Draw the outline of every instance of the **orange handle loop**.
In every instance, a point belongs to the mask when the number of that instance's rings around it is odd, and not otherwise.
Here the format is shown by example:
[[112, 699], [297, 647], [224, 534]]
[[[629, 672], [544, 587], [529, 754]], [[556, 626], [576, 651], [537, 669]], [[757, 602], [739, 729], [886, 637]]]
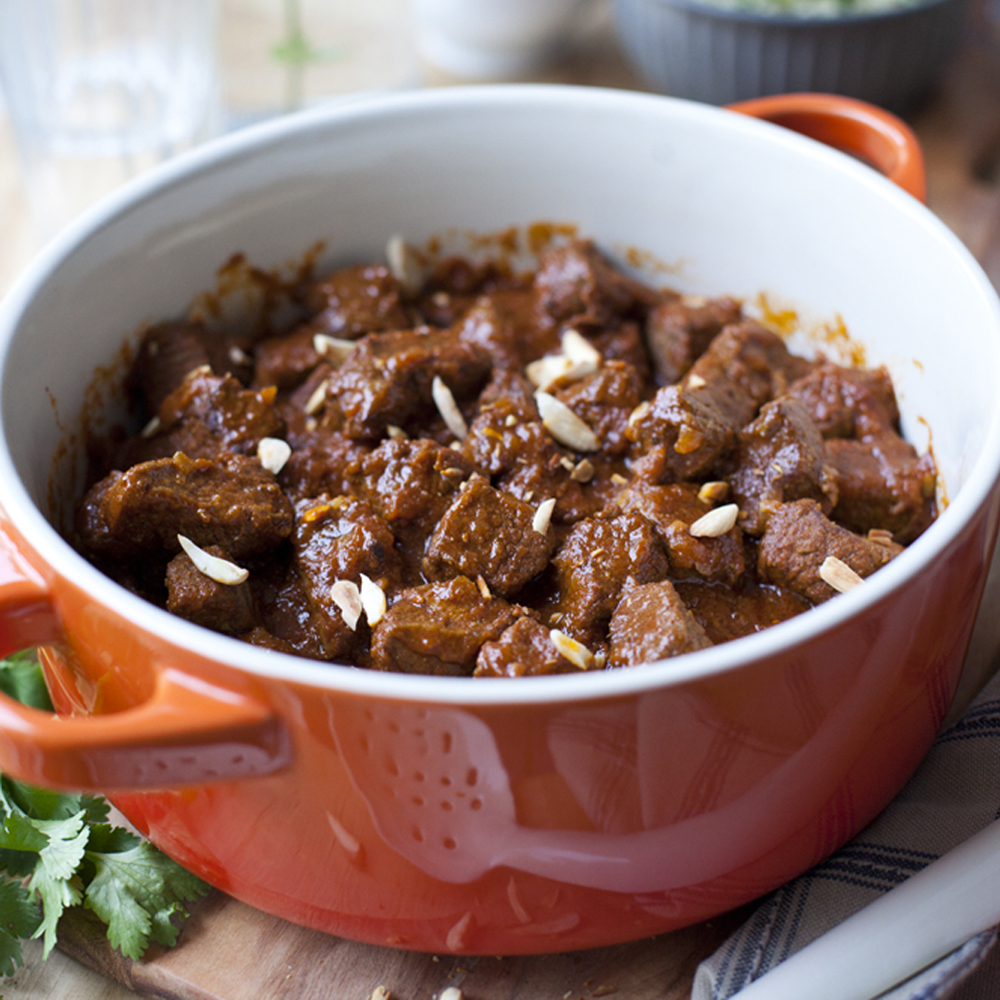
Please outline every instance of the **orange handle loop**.
[[808, 136], [863, 160], [922, 202], [926, 202], [926, 178], [923, 154], [918, 140], [908, 125], [893, 114], [868, 103], [837, 95], [802, 93], [769, 96], [728, 105], [730, 110], [769, 121]]
[[[24, 706], [0, 692], [0, 770], [22, 781], [53, 788], [106, 792], [171, 787], [270, 773], [286, 765], [291, 756], [287, 730], [271, 709], [247, 695], [218, 687], [168, 667], [160, 672], [153, 695], [141, 705], [117, 713], [88, 717], [63, 717]], [[0, 525], [0, 657], [30, 646], [51, 644], [62, 637], [58, 617], [44, 583]]]

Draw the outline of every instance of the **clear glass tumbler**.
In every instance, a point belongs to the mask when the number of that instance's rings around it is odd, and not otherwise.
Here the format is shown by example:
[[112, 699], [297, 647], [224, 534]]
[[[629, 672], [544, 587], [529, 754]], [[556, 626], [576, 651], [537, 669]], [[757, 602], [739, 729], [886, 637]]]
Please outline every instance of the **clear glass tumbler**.
[[42, 239], [49, 237], [92, 201], [143, 170], [204, 139], [214, 131], [219, 117], [215, 51], [216, 0], [0, 0], [0, 80], [23, 168], [28, 198]]

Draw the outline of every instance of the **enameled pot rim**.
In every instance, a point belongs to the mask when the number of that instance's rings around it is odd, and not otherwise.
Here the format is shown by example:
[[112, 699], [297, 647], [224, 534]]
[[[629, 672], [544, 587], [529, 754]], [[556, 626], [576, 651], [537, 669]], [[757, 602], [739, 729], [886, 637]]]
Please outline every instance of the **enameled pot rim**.
[[[15, 470], [3, 427], [0, 437], [0, 506], [34, 551], [32, 557], [144, 631], [177, 648], [257, 676], [383, 699], [475, 706], [556, 703], [633, 696], [644, 691], [681, 684], [775, 656], [836, 629], [886, 598], [950, 549], [960, 535], [981, 515], [1000, 479], [1000, 397], [998, 393], [981, 454], [955, 499], [921, 537], [862, 586], [781, 624], [749, 636], [675, 659], [624, 670], [508, 680], [390, 674], [314, 661], [264, 650], [186, 622], [134, 595], [103, 574], [72, 549], [34, 504]], [[991, 335], [1000, 341], [1000, 301], [975, 259], [951, 231], [923, 205], [853, 158], [768, 123], [709, 106], [657, 95], [560, 85], [515, 84], [452, 88], [357, 97], [257, 125], [194, 149], [134, 180], [83, 214], [35, 258], [0, 305], [0, 379], [14, 377], [3, 370], [15, 327], [36, 294], [80, 244], [128, 208], [144, 202], [194, 173], [211, 173], [261, 147], [294, 140], [297, 135], [365, 118], [387, 120], [416, 108], [447, 112], [449, 108], [488, 107], [516, 103], [551, 105], [552, 111], [649, 107], [649, 113], [698, 118], [714, 128], [757, 132], [801, 158], [803, 170], [818, 158], [832, 163], [855, 184], [873, 187], [902, 214], [917, 220], [960, 261], [972, 287], [988, 298], [994, 319]]]

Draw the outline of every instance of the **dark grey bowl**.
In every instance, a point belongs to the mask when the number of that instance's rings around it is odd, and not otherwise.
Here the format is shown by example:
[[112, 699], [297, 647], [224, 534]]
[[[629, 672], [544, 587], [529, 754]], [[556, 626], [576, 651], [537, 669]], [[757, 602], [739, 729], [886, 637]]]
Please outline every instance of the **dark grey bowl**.
[[841, 94], [865, 100], [897, 112], [906, 111], [929, 87], [958, 43], [970, 4], [968, 0], [934, 0], [882, 13], [820, 18], [807, 18], [732, 10], [686, 0], [612, 0], [616, 26], [624, 50], [638, 72], [656, 89], [672, 95], [719, 105], [779, 93], [810, 91]]

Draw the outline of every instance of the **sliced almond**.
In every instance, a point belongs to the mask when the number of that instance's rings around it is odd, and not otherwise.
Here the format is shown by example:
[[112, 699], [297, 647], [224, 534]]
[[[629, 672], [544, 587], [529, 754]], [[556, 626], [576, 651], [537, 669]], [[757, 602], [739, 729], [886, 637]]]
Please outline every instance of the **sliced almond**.
[[142, 429], [140, 435], [143, 439], [148, 439], [156, 435], [160, 431], [162, 426], [159, 416], [157, 415], [152, 417]]
[[688, 386], [693, 389], [698, 389], [703, 387], [707, 384], [705, 379], [696, 373], [689, 375], [687, 382]]
[[212, 370], [211, 366], [207, 364], [203, 364], [195, 367], [188, 371], [184, 377], [184, 381], [190, 380], [199, 375], [203, 374], [208, 375], [212, 375]]
[[588, 670], [594, 666], [595, 660], [594, 654], [584, 645], [558, 629], [551, 629], [549, 637], [559, 653], [566, 659], [582, 670]]
[[387, 425], [386, 430], [387, 436], [392, 439], [408, 439], [409, 436], [405, 430], [395, 425]]
[[364, 610], [359, 588], [353, 581], [345, 580], [337, 580], [330, 589], [330, 598], [339, 609], [344, 621], [351, 630], [355, 630], [359, 619]]
[[628, 479], [624, 476], [619, 473], [613, 473], [610, 477], [611, 482], [616, 485], [620, 486], [624, 486], [628, 484]]
[[532, 523], [532, 529], [540, 534], [545, 535], [549, 528], [556, 501], [555, 498], [549, 498], [540, 504], [535, 512]]
[[820, 566], [819, 573], [821, 579], [838, 592], [844, 593], [863, 582], [863, 578], [844, 562], [836, 557], [828, 555]]
[[492, 594], [487, 583], [481, 574], [476, 576], [476, 583], [482, 597], [486, 600], [492, 599]]
[[556, 441], [577, 451], [597, 451], [601, 444], [594, 431], [567, 406], [549, 393], [539, 390], [534, 394], [543, 425]]
[[461, 989], [452, 986], [444, 989], [439, 996], [438, 1000], [463, 1000], [464, 995]]
[[232, 345], [228, 351], [229, 360], [234, 364], [239, 365], [249, 364], [252, 359], [243, 349], [236, 345]]
[[595, 468], [592, 462], [588, 459], [584, 458], [573, 468], [570, 478], [576, 482], [585, 483], [590, 482], [595, 473]]
[[324, 406], [329, 380], [324, 379], [314, 390], [305, 404], [304, 411], [307, 415], [312, 415], [318, 412]]
[[369, 1000], [391, 1000], [391, 993], [386, 987], [379, 985], [374, 990], [370, 996]]
[[286, 441], [275, 438], [265, 437], [260, 440], [257, 451], [258, 457], [263, 467], [275, 475], [279, 473], [286, 463], [291, 454], [292, 449]]
[[577, 330], [567, 329], [561, 336], [561, 353], [546, 356], [528, 364], [525, 370], [526, 375], [538, 389], [545, 390], [558, 381], [576, 381], [596, 371], [602, 362], [602, 356]]
[[739, 505], [730, 503], [711, 510], [691, 524], [689, 530], [690, 535], [694, 537], [718, 537], [727, 533], [736, 525], [739, 512]]
[[631, 412], [627, 421], [627, 426], [632, 426], [636, 423], [644, 418], [651, 408], [651, 403], [648, 401], [642, 401]]
[[439, 376], [435, 376], [432, 385], [432, 395], [437, 408], [449, 429], [456, 439], [463, 440], [468, 432], [467, 425], [450, 389]]
[[361, 576], [360, 599], [369, 625], [373, 627], [382, 619], [387, 609], [387, 602], [385, 594], [381, 587], [362, 572]]
[[357, 345], [357, 341], [332, 337], [326, 334], [318, 333], [313, 336], [313, 347], [317, 354], [329, 360], [339, 363], [345, 360], [355, 349]]
[[178, 534], [177, 538], [180, 545], [198, 571], [218, 583], [231, 586], [240, 584], [247, 580], [249, 571], [227, 560], [210, 554], [182, 534]]
[[570, 328], [565, 330], [561, 336], [561, 344], [562, 352], [575, 364], [581, 368], [590, 368], [585, 374], [589, 374], [597, 370], [603, 359], [599, 351], [575, 329]]
[[425, 281], [425, 268], [418, 252], [404, 240], [402, 236], [395, 234], [389, 238], [386, 248], [386, 258], [390, 271], [405, 291], [414, 294], [419, 291]]

